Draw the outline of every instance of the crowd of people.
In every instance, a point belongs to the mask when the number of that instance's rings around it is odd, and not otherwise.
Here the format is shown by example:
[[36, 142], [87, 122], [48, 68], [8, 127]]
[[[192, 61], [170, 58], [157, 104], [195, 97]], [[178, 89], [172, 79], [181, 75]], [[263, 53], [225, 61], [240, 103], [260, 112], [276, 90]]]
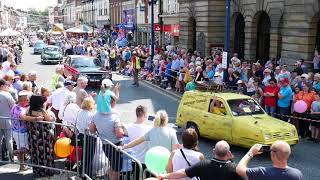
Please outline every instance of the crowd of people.
[[[230, 60], [228, 68], [224, 67], [222, 61], [222, 53], [218, 50], [214, 51], [211, 56], [204, 57], [197, 51], [192, 52], [182, 48], [170, 45], [157, 48], [153, 60], [150, 56], [150, 48], [144, 45], [139, 45], [135, 47], [120, 47], [101, 44], [97, 43], [85, 47], [84, 54], [90, 54], [101, 59], [105, 68], [117, 71], [124, 75], [133, 76], [134, 81], [133, 85], [139, 86], [139, 78], [147, 80], [159, 85], [168, 90], [173, 90], [179, 93], [200, 88], [205, 88], [209, 90], [231, 91], [253, 97], [265, 110], [270, 115], [294, 124], [297, 128], [301, 137], [306, 137], [315, 142], [319, 142], [320, 136], [320, 110], [319, 106], [320, 80], [320, 72], [319, 68], [320, 56], [317, 50], [315, 51], [312, 68], [308, 68], [304, 60], [302, 59], [295, 61], [293, 69], [280, 60], [271, 59], [266, 62], [258, 61], [254, 63], [239, 58], [236, 52]], [[307, 108], [303, 113], [294, 111], [294, 104], [301, 100], [307, 104]], [[77, 45], [73, 48], [72, 52], [76, 54]], [[82, 46], [80, 42], [78, 46]], [[313, 69], [313, 73], [309, 70]]]
[[[25, 164], [28, 159], [32, 164], [49, 167], [54, 167], [54, 142], [61, 137], [69, 137], [72, 144], [78, 144], [79, 148], [85, 148], [84, 144], [90, 145], [91, 151], [86, 151], [80, 159], [85, 159], [84, 172], [92, 178], [95, 174], [92, 169], [97, 143], [97, 137], [93, 135], [98, 133], [101, 139], [105, 139], [117, 146], [117, 148], [107, 143], [102, 145], [104, 155], [109, 159], [110, 167], [108, 173], [109, 179], [115, 180], [120, 178], [123, 165], [123, 155], [118, 149], [127, 150], [142, 163], [145, 170], [144, 157], [147, 150], [156, 146], [162, 146], [172, 152], [166, 169], [169, 174], [161, 175], [157, 178], [176, 179], [189, 178], [206, 180], [215, 177], [222, 179], [268, 179], [272, 177], [276, 179], [301, 180], [303, 176], [299, 170], [287, 166], [287, 161], [291, 152], [290, 147], [286, 142], [278, 141], [271, 146], [271, 159], [274, 163], [274, 168], [247, 168], [248, 161], [260, 152], [261, 145], [254, 145], [237, 165], [232, 162], [233, 156], [227, 142], [223, 141], [218, 142], [213, 151], [214, 159], [205, 161], [204, 155], [198, 150], [198, 136], [194, 129], [186, 129], [182, 135], [182, 146], [178, 141], [175, 130], [168, 126], [168, 114], [162, 110], [157, 112], [152, 126], [146, 124], [148, 117], [147, 108], [142, 105], [136, 108], [136, 122], [125, 126], [121, 121], [120, 114], [115, 108], [120, 97], [120, 86], [107, 79], [102, 80], [100, 92], [96, 93], [86, 93], [88, 79], [82, 75], [75, 82], [68, 78], [63, 76], [63, 65], [57, 65], [51, 80], [52, 87], [43, 87], [37, 83], [37, 71], [32, 71], [27, 74], [19, 71], [17, 65], [21, 62], [14, 50], [18, 43], [5, 42], [0, 49], [2, 61], [0, 72], [0, 117], [0, 139], [5, 140], [9, 160], [13, 160], [14, 155], [18, 157], [21, 172], [29, 168]], [[57, 37], [55, 41], [67, 55], [76, 54], [94, 56], [102, 60], [104, 68], [134, 77], [134, 85], [139, 87], [139, 76], [144, 79], [159, 82], [164, 88], [183, 92], [189, 90], [204, 82], [218, 86], [221, 90], [230, 89], [255, 98], [271, 116], [281, 115], [282, 120], [289, 121], [296, 124], [301, 136], [309, 136], [315, 141], [320, 138], [320, 123], [316, 121], [311, 123], [306, 120], [298, 120], [289, 116], [292, 111], [292, 104], [299, 100], [305, 101], [309, 107], [305, 113], [295, 113], [295, 117], [302, 117], [308, 119], [320, 119], [320, 99], [318, 93], [320, 93], [320, 79], [319, 68], [315, 66], [315, 74], [308, 72], [303, 60], [297, 61], [294, 71], [289, 72], [286, 64], [279, 64], [273, 59], [263, 64], [259, 62], [251, 64], [247, 61], [239, 59], [235, 53], [228, 69], [223, 67], [221, 53], [215, 52], [212, 56], [203, 58], [199, 52], [191, 52], [181, 48], [169, 45], [162, 48], [157, 48], [154, 60], [149, 55], [151, 50], [143, 45], [121, 48], [105, 44], [102, 40], [88, 41], [82, 38], [76, 39], [68, 39], [64, 37]], [[33, 167], [33, 171], [36, 177], [51, 176], [55, 173], [47, 168]], [[315, 63], [320, 61], [320, 56], [315, 54]], [[64, 124], [62, 125], [52, 124], [52, 122]], [[77, 130], [69, 127], [74, 125]], [[85, 143], [84, 136], [88, 136]], [[311, 125], [311, 133], [308, 132]], [[137, 172], [133, 175], [137, 177]], [[17, 40], [8, 40], [14, 42]]]

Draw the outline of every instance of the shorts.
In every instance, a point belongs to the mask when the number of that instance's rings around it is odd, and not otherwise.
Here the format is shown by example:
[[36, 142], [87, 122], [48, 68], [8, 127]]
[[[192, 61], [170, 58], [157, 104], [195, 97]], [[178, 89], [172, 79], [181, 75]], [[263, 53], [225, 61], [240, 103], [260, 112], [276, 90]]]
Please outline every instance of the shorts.
[[[108, 158], [110, 162], [110, 166], [113, 171], [120, 172], [122, 168], [123, 162], [123, 154], [115, 148], [109, 144], [103, 144], [103, 150], [105, 154]], [[120, 145], [120, 143], [118, 143], [114, 145]]]
[[27, 132], [23, 133], [12, 131], [12, 135], [15, 142], [16, 142], [17, 148], [18, 150], [24, 148], [28, 149], [28, 134]]

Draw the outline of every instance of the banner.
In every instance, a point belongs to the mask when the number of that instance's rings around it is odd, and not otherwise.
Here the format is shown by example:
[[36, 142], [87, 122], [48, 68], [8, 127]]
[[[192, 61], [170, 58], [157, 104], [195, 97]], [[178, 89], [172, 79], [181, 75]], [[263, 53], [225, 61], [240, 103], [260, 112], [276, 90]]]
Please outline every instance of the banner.
[[135, 10], [133, 9], [129, 9], [127, 10], [123, 10], [123, 23], [126, 29], [129, 30], [133, 30], [136, 28], [134, 27], [135, 21]]

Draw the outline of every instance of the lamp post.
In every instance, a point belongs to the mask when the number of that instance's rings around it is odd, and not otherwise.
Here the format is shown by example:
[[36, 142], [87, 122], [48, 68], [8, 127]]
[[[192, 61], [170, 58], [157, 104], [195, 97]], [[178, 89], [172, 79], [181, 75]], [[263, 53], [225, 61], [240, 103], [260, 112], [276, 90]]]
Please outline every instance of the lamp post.
[[93, 30], [92, 35], [94, 39], [95, 24], [94, 17], [94, 0], [91, 0], [91, 4], [92, 10], [91, 8], [92, 12], [92, 18]]
[[[154, 53], [155, 40], [154, 25], [154, 4], [156, 4], [157, 0], [149, 0], [149, 4], [151, 5], [151, 60], [153, 60], [154, 56], [154, 55], [155, 51]], [[160, 28], [162, 28], [161, 26]]]
[[[226, 10], [225, 25], [225, 31], [224, 48], [224, 52], [230, 53], [230, 26], [231, 10], [231, 0], [227, 0], [226, 6]], [[227, 64], [227, 69], [229, 66], [229, 59], [228, 57]]]

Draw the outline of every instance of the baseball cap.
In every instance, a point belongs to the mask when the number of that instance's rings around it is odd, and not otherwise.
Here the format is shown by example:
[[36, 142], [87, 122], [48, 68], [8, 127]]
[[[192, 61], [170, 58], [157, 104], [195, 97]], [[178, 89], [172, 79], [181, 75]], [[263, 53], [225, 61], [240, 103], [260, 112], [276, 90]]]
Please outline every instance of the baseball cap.
[[64, 86], [75, 85], [76, 85], [76, 82], [75, 82], [71, 80], [67, 80], [64, 82]]
[[302, 74], [301, 77], [303, 77], [307, 79], [308, 79], [309, 75], [308, 77], [308, 74]]
[[18, 94], [18, 96], [29, 96], [30, 94], [30, 92], [24, 91], [20, 91]]
[[102, 82], [102, 86], [110, 87], [114, 85], [113, 82], [109, 79], [104, 79]]
[[281, 77], [280, 82], [283, 82], [289, 84], [290, 82], [288, 78], [282, 78]]

